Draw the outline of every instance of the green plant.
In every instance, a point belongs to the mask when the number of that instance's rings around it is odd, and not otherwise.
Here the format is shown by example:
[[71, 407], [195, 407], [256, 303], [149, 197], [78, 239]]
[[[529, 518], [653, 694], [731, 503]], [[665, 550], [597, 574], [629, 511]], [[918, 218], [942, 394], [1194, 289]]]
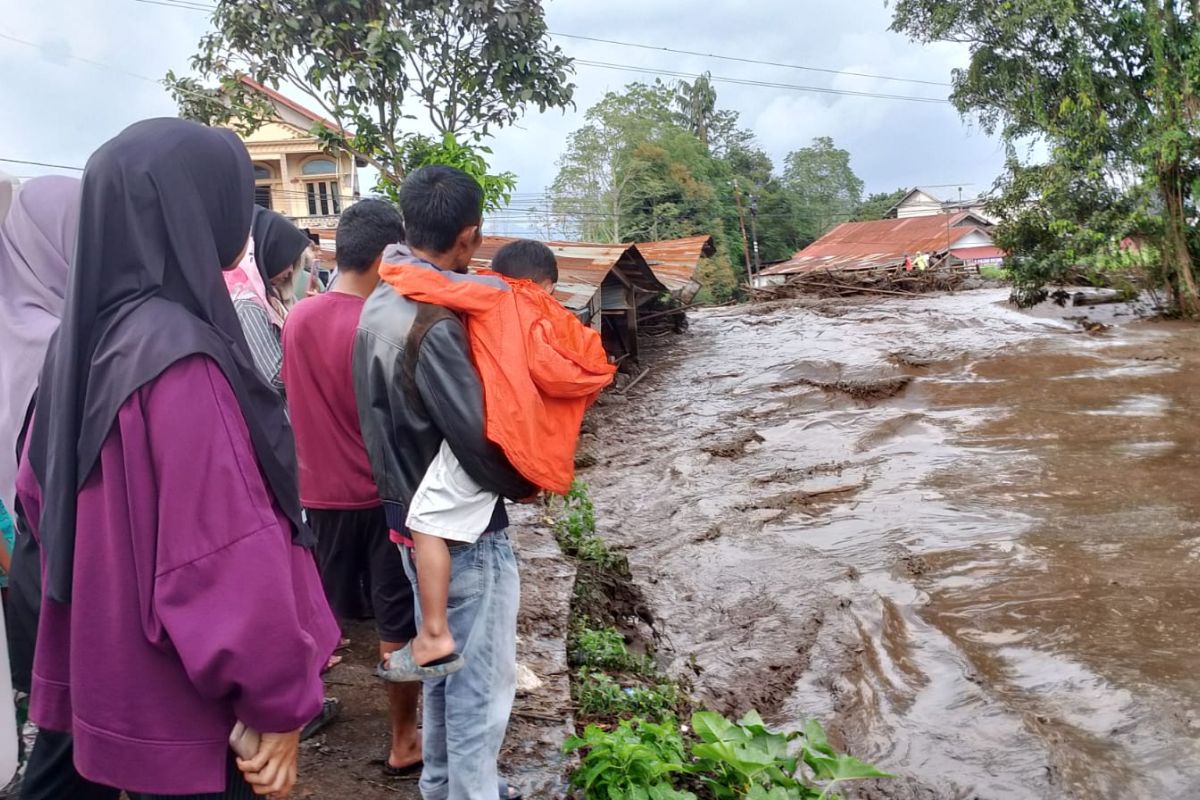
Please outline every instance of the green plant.
[[673, 784], [674, 778], [687, 772], [684, 741], [673, 719], [660, 724], [640, 720], [622, 721], [612, 732], [590, 724], [581, 737], [571, 737], [563, 747], [566, 753], [582, 752], [581, 764], [571, 777], [571, 787], [581, 790], [585, 798], [610, 798], [616, 800], [697, 800], [693, 793], [676, 789]]
[[624, 636], [618, 631], [611, 628], [593, 629], [584, 624], [574, 633], [574, 649], [583, 665], [597, 669], [627, 672], [645, 675], [654, 674], [654, 666], [650, 658], [629, 653]]
[[833, 798], [832, 790], [839, 782], [855, 779], [892, 777], [850, 756], [836, 753], [830, 745], [819, 723], [811, 721], [802, 732], [775, 733], [769, 730], [757, 712], [752, 711], [736, 724], [713, 712], [701, 711], [692, 716], [693, 729], [700, 742], [691, 749], [695, 760], [693, 769], [718, 800], [743, 797], [755, 800], [805, 800]]
[[594, 506], [585, 483], [576, 480], [567, 494], [557, 501], [558, 506], [555, 521], [555, 537], [564, 555], [595, 566], [603, 572], [628, 573], [628, 563], [623, 557], [613, 554], [601, 538], [596, 535], [596, 523]]
[[982, 278], [993, 281], [1001, 281], [1008, 280], [1010, 276], [1008, 271], [1002, 267], [986, 265], [979, 268], [979, 273]]
[[616, 717], [637, 715], [658, 719], [673, 716], [680, 699], [678, 689], [673, 683], [663, 682], [651, 687], [634, 686], [625, 688], [611, 676], [595, 670], [584, 668], [577, 673], [574, 689], [576, 703], [579, 713], [585, 717]]

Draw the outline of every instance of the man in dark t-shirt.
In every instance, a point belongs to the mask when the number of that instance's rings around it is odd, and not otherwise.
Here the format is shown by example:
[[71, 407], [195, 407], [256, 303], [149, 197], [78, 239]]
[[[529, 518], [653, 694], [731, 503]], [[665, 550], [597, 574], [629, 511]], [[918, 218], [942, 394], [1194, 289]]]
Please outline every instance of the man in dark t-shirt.
[[[288, 316], [283, 332], [283, 378], [297, 445], [302, 503], [318, 541], [317, 560], [330, 606], [343, 620], [361, 617], [365, 582], [369, 584], [369, 596], [379, 634], [381, 659], [415, 637], [413, 592], [399, 551], [389, 540], [389, 530], [360, 430], [352, 374], [352, 354], [356, 330], [365, 300], [376, 287], [382, 255], [386, 246], [403, 241], [404, 229], [399, 210], [384, 201], [367, 199], [347, 208], [339, 220], [336, 257], [340, 278], [330, 291], [301, 301]], [[417, 722], [418, 684], [388, 684], [392, 743], [383, 771], [391, 777], [413, 771], [421, 765], [421, 748]]]

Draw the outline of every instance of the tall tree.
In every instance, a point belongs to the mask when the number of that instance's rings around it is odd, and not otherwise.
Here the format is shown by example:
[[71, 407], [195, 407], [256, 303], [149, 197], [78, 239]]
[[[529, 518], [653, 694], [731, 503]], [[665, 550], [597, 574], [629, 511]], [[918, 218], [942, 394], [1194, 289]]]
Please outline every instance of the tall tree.
[[646, 143], [656, 141], [667, 131], [677, 128], [672, 107], [673, 91], [662, 82], [651, 84], [631, 83], [622, 93], [610, 92], [586, 112], [584, 125], [569, 136], [565, 152], [558, 162], [559, 172], [551, 188], [551, 211], [561, 225], [580, 238], [587, 241], [618, 242], [628, 239], [628, 224], [635, 191], [648, 166], [645, 159], [639, 157], [638, 148]]
[[[1195, 270], [1197, 244], [1187, 219], [1195, 213], [1200, 143], [1197, 137], [1197, 82], [1200, 78], [1200, 2], [1190, 0], [1009, 0], [1001, 4], [982, 0], [896, 0], [893, 28], [921, 41], [949, 41], [967, 44], [972, 52], [969, 68], [955, 72], [952, 100], [961, 112], [978, 118], [987, 132], [999, 132], [1009, 145], [1009, 171], [998, 187], [997, 209], [1004, 214], [997, 241], [1012, 250], [1023, 298], [1037, 300], [1041, 283], [1132, 232], [1147, 237], [1162, 255], [1162, 277], [1183, 314], [1200, 315], [1200, 297]], [[1050, 155], [1043, 164], [1019, 157], [1030, 141], [1042, 141]]]
[[711, 74], [706, 72], [690, 83], [683, 81], [677, 83], [675, 95], [675, 103], [686, 125], [707, 150], [710, 145], [710, 130], [716, 110], [717, 94], [711, 82]]
[[818, 137], [810, 146], [790, 153], [786, 159], [783, 180], [792, 200], [795, 223], [800, 236], [806, 243], [815, 240], [840, 223], [852, 219], [861, 201], [864, 184], [854, 173], [850, 163], [850, 154], [845, 150], [837, 148], [830, 137]]
[[[414, 160], [413, 146], [427, 154], [445, 143], [450, 153], [473, 146], [496, 129], [512, 124], [530, 107], [542, 110], [569, 106], [573, 90], [570, 60], [549, 41], [541, 0], [217, 0], [212, 17], [213, 31], [204, 36], [191, 63], [200, 80], [168, 74], [167, 78], [184, 115], [213, 124], [233, 119], [251, 129], [266, 119], [270, 108], [238, 79], [243, 75], [275, 88], [284, 83], [314, 102], [340, 129], [321, 126], [317, 132], [332, 147], [352, 151], [378, 168], [384, 188], [398, 186]], [[439, 135], [431, 145], [412, 142], [411, 120], [424, 115]], [[203, 81], [219, 81], [220, 90], [212, 91]]]

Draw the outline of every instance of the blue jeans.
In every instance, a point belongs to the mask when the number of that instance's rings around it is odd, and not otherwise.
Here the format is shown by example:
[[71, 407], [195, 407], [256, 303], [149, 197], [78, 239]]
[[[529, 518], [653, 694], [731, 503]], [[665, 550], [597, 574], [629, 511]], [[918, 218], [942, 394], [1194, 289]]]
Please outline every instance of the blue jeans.
[[[516, 687], [516, 633], [520, 586], [517, 564], [507, 532], [486, 533], [475, 545], [451, 544], [451, 577], [448, 598], [448, 627], [465, 662], [464, 669], [447, 677], [423, 684], [423, 771], [419, 789], [424, 800], [496, 800], [498, 782], [497, 761], [511, 713]], [[416, 591], [419, 584], [411, 554], [404, 550], [405, 568]]]

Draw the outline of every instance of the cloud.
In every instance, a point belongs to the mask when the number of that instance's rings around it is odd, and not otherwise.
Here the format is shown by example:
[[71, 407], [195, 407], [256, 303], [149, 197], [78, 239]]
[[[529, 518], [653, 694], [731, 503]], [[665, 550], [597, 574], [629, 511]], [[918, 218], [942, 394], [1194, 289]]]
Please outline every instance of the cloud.
[[[174, 104], [160, 86], [124, 73], [158, 79], [169, 69], [184, 70], [207, 24], [206, 14], [127, 1], [102, 3], [91, 0], [17, 0], [6, 5], [0, 32], [34, 42], [30, 48], [0, 38], [0, 107], [5, 108], [6, 124], [0, 131], [0, 155], [81, 165], [93, 149], [132, 121], [175, 112]], [[883, 75], [948, 81], [951, 69], [966, 64], [966, 51], [950, 45], [920, 46], [888, 31], [890, 10], [879, 0], [842, 0], [835, 2], [695, 0], [555, 0], [546, 4], [549, 30], [680, 49]], [[1003, 163], [998, 144], [962, 122], [952, 107], [717, 83], [720, 106], [738, 111], [777, 163], [789, 152], [825, 134], [851, 152], [853, 165], [870, 190], [888, 190], [900, 186], [964, 182], [970, 191], [987, 188]], [[492, 143], [495, 169], [517, 172], [522, 199], [542, 191], [553, 179], [569, 133], [582, 124], [583, 113], [606, 92], [619, 90], [629, 81], [656, 77], [581, 65], [576, 69], [576, 109], [527, 115], [517, 127], [500, 132]], [[947, 88], [719, 60], [561, 38], [561, 47], [574, 57], [648, 70], [667, 70], [847, 90], [944, 97]], [[99, 68], [77, 59], [105, 63], [114, 69]]]

